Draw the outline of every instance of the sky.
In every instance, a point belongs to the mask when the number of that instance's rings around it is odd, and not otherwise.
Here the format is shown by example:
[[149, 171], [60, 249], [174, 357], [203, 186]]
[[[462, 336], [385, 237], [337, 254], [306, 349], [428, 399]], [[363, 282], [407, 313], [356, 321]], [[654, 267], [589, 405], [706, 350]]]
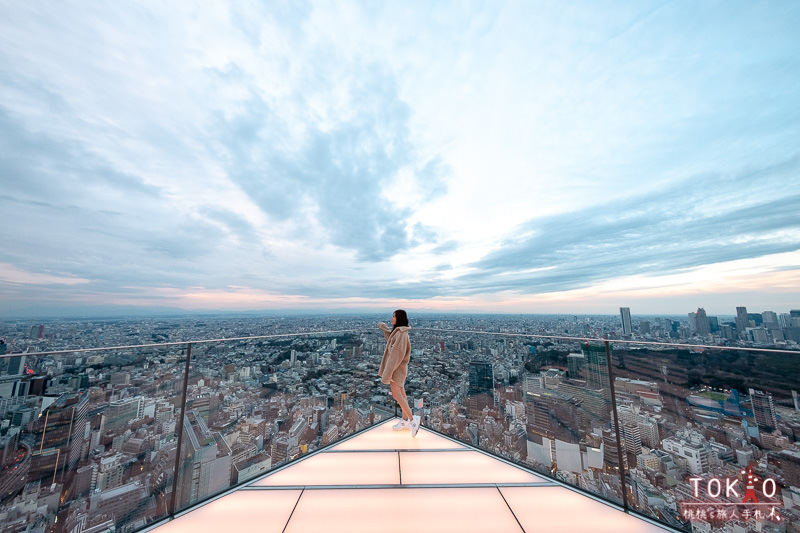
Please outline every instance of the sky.
[[140, 311], [357, 310], [612, 314], [625, 305], [635, 314], [685, 314], [703, 306], [709, 314], [733, 314], [740, 304], [752, 311], [800, 309], [800, 53], [800, 3], [791, 1], [623, 2], [25, 2], [0, 0], [0, 317]]

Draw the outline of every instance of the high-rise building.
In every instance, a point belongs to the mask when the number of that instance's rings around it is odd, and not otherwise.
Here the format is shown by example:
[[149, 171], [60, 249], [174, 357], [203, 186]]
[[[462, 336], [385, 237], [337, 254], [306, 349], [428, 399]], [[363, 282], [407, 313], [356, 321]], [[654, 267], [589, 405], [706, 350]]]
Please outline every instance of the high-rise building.
[[204, 420], [197, 411], [191, 410], [184, 416], [182, 460], [181, 471], [179, 479], [177, 499], [179, 506], [184, 507], [225, 489], [229, 486], [232, 456], [232, 450], [220, 433], [210, 431]]
[[699, 336], [708, 336], [710, 333], [710, 328], [709, 321], [704, 308], [698, 308], [696, 314], [696, 331]]
[[106, 429], [116, 432], [120, 432], [127, 428], [128, 424], [131, 420], [138, 419], [143, 417], [144, 401], [144, 397], [135, 397], [122, 400], [116, 400], [111, 402], [105, 413], [107, 418]]
[[106, 490], [123, 485], [124, 463], [124, 456], [119, 453], [111, 453], [101, 458], [98, 466], [98, 470], [95, 475], [96, 483], [95, 488], [101, 490]]
[[767, 433], [773, 432], [777, 427], [777, 420], [772, 395], [758, 390], [750, 389], [749, 392], [756, 423], [760, 431]]
[[630, 308], [626, 307], [621, 307], [620, 312], [622, 331], [623, 335], [632, 335], [632, 324], [631, 319]]
[[754, 343], [765, 345], [770, 343], [768, 335], [768, 330], [762, 327], [758, 327], [754, 328], [749, 328], [749, 334]]
[[743, 339], [746, 334], [746, 330], [749, 326], [749, 321], [747, 312], [746, 307], [736, 307], [737, 315], [735, 321], [737, 331], [737, 335]]
[[621, 453], [617, 445], [617, 435], [612, 429], [604, 429], [602, 432], [602, 438], [604, 450], [604, 463], [606, 467], [613, 468], [622, 468], [627, 472], [627, 455], [624, 451], [625, 446], [624, 437], [620, 437], [621, 444], [623, 449], [623, 453]]
[[20, 375], [24, 373], [26, 358], [25, 354], [20, 356], [14, 356], [9, 359], [7, 370], [8, 375], [14, 376], [15, 375]]
[[731, 325], [729, 324], [724, 324], [720, 326], [720, 335], [722, 338], [729, 339], [733, 339], [734, 337], [733, 329]]
[[486, 394], [492, 395], [494, 387], [493, 372], [491, 363], [480, 361], [471, 361], [469, 365], [469, 395]]
[[555, 425], [553, 420], [555, 405], [553, 400], [550, 396], [544, 395], [536, 395], [526, 403], [527, 424], [526, 429], [530, 440], [536, 435], [550, 439], [553, 439], [555, 435]]
[[693, 335], [697, 333], [697, 316], [695, 312], [692, 312], [688, 313], [688, 322], [689, 332]]
[[582, 375], [582, 371], [585, 363], [585, 358], [583, 354], [575, 353], [570, 353], [567, 357], [568, 369], [569, 377], [572, 379], [577, 379]]
[[587, 387], [591, 389], [599, 389], [603, 390], [603, 396], [610, 400], [609, 370], [605, 346], [601, 345], [597, 346], [587, 344], [582, 347], [582, 351], [585, 358], [585, 371]]
[[31, 470], [35, 478], [39, 477], [47, 471], [52, 472], [56, 470], [72, 470], [84, 455], [88, 453], [89, 443], [87, 438], [88, 422], [87, 418], [89, 399], [89, 395], [84, 392], [74, 394], [62, 395], [45, 410], [44, 414], [35, 421], [37, 434], [34, 449], [38, 456]]
[[770, 329], [774, 329], [779, 326], [778, 316], [775, 312], [771, 311], [765, 311], [761, 313], [762, 317], [762, 322], [764, 326]]
[[637, 423], [627, 423], [621, 425], [621, 430], [624, 442], [624, 447], [627, 453], [634, 457], [642, 453], [642, 442], [641, 431]]

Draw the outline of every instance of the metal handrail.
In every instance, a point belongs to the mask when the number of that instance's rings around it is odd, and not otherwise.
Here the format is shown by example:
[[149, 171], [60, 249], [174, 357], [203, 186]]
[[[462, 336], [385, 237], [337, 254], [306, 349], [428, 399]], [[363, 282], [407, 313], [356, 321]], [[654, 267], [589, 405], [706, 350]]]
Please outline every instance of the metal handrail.
[[789, 350], [747, 347], [676, 343], [653, 341], [645, 341], [621, 339], [613, 339], [598, 337], [580, 337], [548, 335], [502, 332], [497, 332], [474, 330], [446, 329], [433, 328], [415, 328], [416, 330], [479, 334], [488, 335], [495, 335], [532, 338], [594, 342], [603, 343], [607, 341], [613, 343], [624, 344], [658, 346], [688, 348], [702, 348], [722, 350], [748, 351], [778, 353], [793, 354], [800, 355], [800, 350]]
[[47, 355], [60, 355], [79, 352], [92, 352], [139, 348], [147, 348], [185, 345], [189, 343], [196, 344], [202, 344], [246, 340], [252, 340], [310, 335], [315, 335], [334, 334], [352, 332], [362, 330], [356, 329], [342, 330], [316, 331], [297, 333], [275, 334], [269, 335], [238, 337], [197, 340], [189, 340], [159, 343], [87, 348], [80, 348], [50, 351], [34, 352], [24, 352], [7, 353], [0, 356], [0, 358], [5, 358], [24, 355], [34, 355], [38, 356]]
[[[514, 337], [603, 343], [607, 341], [617, 344], [623, 344], [647, 346], [657, 346], [675, 348], [692, 348], [711, 349], [725, 351], [744, 351], [778, 353], [800, 355], [800, 350], [793, 350], [736, 346], [724, 346], [703, 344], [672, 343], [661, 341], [648, 341], [621, 339], [612, 339], [600, 337], [582, 337], [551, 335], [455, 329], [417, 327], [410, 331], [418, 331], [440, 332]], [[65, 354], [130, 349], [162, 347], [186, 345], [187, 343], [198, 344], [203, 344], [235, 341], [268, 339], [314, 335], [339, 334], [343, 333], [364, 332], [365, 328], [350, 328], [352, 329], [316, 331], [250, 336], [195, 340], [188, 340], [160, 343], [156, 343], [102, 347], [66, 349], [62, 350], [35, 352], [17, 352], [0, 355], [0, 359], [24, 355], [61, 355]]]

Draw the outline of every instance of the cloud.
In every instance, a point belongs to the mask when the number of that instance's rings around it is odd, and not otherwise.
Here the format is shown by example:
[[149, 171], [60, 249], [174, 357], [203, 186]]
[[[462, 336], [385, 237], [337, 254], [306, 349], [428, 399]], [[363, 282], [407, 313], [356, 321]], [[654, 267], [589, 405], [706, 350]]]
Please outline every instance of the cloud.
[[[527, 293], [551, 292], [586, 287], [612, 278], [639, 274], [658, 275], [706, 265], [800, 250], [800, 220], [797, 216], [800, 193], [785, 190], [786, 179], [800, 171], [800, 158], [794, 156], [777, 165], [745, 172], [728, 178], [711, 175], [696, 176], [663, 189], [619, 201], [603, 203], [574, 212], [533, 219], [517, 228], [516, 235], [501, 243], [496, 250], [470, 265], [475, 271], [456, 280], [466, 292], [512, 290]], [[753, 179], [759, 179], [765, 193], [753, 192], [745, 196], [739, 191], [749, 191]], [[774, 191], [782, 191], [784, 195], [776, 197]]]
[[14, 266], [6, 263], [0, 263], [0, 282], [19, 284], [42, 285], [79, 285], [89, 283], [89, 280], [67, 276], [62, 276], [22, 271]]
[[189, 207], [176, 207], [161, 188], [147, 183], [141, 176], [120, 171], [113, 162], [96, 153], [82, 140], [54, 131], [32, 131], [26, 122], [0, 106], [0, 208], [8, 223], [0, 226], [0, 259], [35, 277], [20, 278], [36, 284], [36, 277], [51, 272], [62, 272], [64, 279], [83, 279], [96, 291], [117, 291], [120, 283], [179, 284], [196, 282], [208, 259], [224, 248], [232, 232], [253, 247], [253, 231], [248, 222], [237, 214], [218, 207], [201, 207], [195, 215]]
[[[382, 261], [436, 236], [430, 232], [414, 231], [410, 222], [412, 210], [404, 205], [404, 196], [414, 193], [430, 197], [444, 193], [447, 167], [437, 155], [424, 160], [409, 134], [410, 109], [399, 97], [397, 84], [391, 73], [376, 63], [362, 63], [357, 59], [345, 69], [337, 65], [342, 58], [320, 51], [307, 68], [313, 71], [305, 74], [316, 79], [301, 81], [315, 85], [300, 86], [287, 108], [305, 110], [290, 118], [258, 95], [252, 93], [233, 117], [218, 116], [215, 128], [221, 133], [222, 158], [229, 176], [265, 213], [278, 222], [292, 222], [297, 228], [297, 237], [302, 238], [315, 231], [324, 234], [328, 243], [355, 252], [358, 261], [371, 262]], [[410, 171], [413, 176], [413, 191], [401, 186], [400, 174]]]
[[76, 140], [63, 137], [56, 138], [46, 131], [34, 131], [23, 121], [13, 118], [9, 111], [0, 104], [0, 167], [2, 171], [0, 178], [5, 196], [14, 196], [23, 200], [47, 202], [55, 206], [89, 204], [105, 191], [123, 195], [141, 195], [152, 198], [159, 194], [159, 188], [144, 182], [140, 177], [121, 172], [93, 153], [87, 146]]
[[[0, 22], [0, 213], [13, 223], [0, 225], [0, 260], [31, 286], [5, 282], [0, 298], [88, 302], [187, 301], [304, 301], [411, 298], [462, 302], [556, 296], [645, 278], [672, 281], [707, 267], [798, 250], [798, 132], [796, 28], [800, 9], [765, 5], [699, 10], [689, 25], [680, 6], [655, 4], [571, 9], [520, 6], [420, 7], [412, 4], [321, 4], [294, 2], [283, 5], [210, 3], [200, 11], [177, 3], [139, 7], [17, 5]], [[48, 276], [87, 283], [42, 285]], [[771, 276], [768, 260], [757, 268]]]

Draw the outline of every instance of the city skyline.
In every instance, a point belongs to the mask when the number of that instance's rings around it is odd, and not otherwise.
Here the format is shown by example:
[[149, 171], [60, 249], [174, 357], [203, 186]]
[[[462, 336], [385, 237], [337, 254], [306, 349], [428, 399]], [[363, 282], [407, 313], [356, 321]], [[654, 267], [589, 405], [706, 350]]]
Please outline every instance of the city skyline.
[[[136, 531], [244, 483], [278, 488], [289, 463], [318, 458], [328, 445], [394, 417], [394, 402], [376, 375], [386, 340], [371, 317], [209, 318], [58, 321], [40, 324], [0, 320], [0, 337], [16, 340], [17, 355], [0, 357], [0, 510], [9, 531], [22, 531], [33, 522], [51, 523], [57, 531]], [[696, 487], [713, 479], [738, 479], [745, 467], [776, 483], [770, 495], [762, 486], [758, 502], [771, 508], [774, 520], [797, 521], [800, 498], [800, 404], [795, 390], [800, 369], [792, 360], [798, 352], [773, 348], [796, 346], [800, 331], [800, 311], [795, 311], [789, 326], [780, 329], [795, 338], [793, 342], [761, 343], [754, 323], [742, 327], [752, 338], [741, 337], [733, 347], [722, 333], [712, 333], [717, 349], [699, 351], [672, 343], [699, 338], [701, 329], [684, 320], [658, 319], [638, 323], [633, 335], [657, 341], [646, 347], [626, 347], [616, 334], [610, 343], [558, 338], [561, 334], [614, 333], [620, 317], [431, 316], [421, 320], [413, 336], [406, 390], [427, 428], [534, 473], [554, 478], [603, 500], [621, 504], [679, 530], [691, 531], [697, 505], [741, 506], [735, 519], [740, 531], [783, 531], [754, 524], [741, 498], [697, 493]], [[391, 453], [390, 470], [397, 472], [397, 446], [384, 450], [372, 440], [370, 451]], [[460, 483], [468, 483], [469, 460], [457, 459]], [[105, 349], [85, 353], [76, 348], [109, 343]], [[326, 469], [317, 465], [304, 474], [304, 485], [312, 485], [310, 472]], [[739, 322], [758, 318], [741, 308]], [[764, 313], [765, 324], [779, 319], [776, 313]], [[704, 530], [725, 532], [722, 522]], [[173, 344], [146, 343], [205, 338]]]
[[635, 315], [684, 315], [702, 307], [709, 315], [732, 315], [737, 307], [784, 312], [800, 307], [800, 113], [797, 108], [800, 61], [796, 53], [800, 5], [775, 3], [724, 5], [645, 2], [629, 5], [588, 3], [580, 5], [343, 4], [107, 6], [2, 4], [0, 22], [0, 214], [0, 317], [67, 316], [260, 311], [375, 311], [405, 308], [413, 312], [615, 314], [625, 306]]

